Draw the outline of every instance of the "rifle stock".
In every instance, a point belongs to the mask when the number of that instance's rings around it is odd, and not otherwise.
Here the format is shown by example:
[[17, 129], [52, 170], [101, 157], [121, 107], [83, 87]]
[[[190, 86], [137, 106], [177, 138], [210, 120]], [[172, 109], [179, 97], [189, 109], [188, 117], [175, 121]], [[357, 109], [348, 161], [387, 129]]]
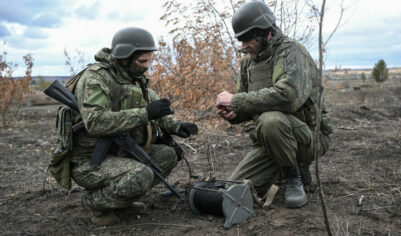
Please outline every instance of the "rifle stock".
[[[79, 112], [79, 111], [76, 99], [72, 93], [64, 86], [57, 80], [55, 80], [45, 91], [44, 89], [44, 93], [48, 96], [65, 105], [66, 105], [73, 110], [77, 112]], [[83, 121], [80, 121], [80, 122], [72, 126], [73, 133], [84, 127], [84, 125]]]

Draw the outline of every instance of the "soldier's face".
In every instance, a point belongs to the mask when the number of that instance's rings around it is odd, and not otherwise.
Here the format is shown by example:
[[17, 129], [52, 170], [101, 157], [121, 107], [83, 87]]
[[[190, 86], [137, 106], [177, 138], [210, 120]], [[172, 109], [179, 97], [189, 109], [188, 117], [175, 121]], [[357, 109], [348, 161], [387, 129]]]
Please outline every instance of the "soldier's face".
[[143, 54], [136, 60], [136, 62], [137, 64], [142, 67], [149, 67], [152, 58], [153, 52], [147, 52]]
[[260, 40], [252, 39], [245, 41], [241, 41], [241, 47], [242, 51], [250, 55], [251, 59], [255, 57], [260, 53], [261, 49], [261, 44]]

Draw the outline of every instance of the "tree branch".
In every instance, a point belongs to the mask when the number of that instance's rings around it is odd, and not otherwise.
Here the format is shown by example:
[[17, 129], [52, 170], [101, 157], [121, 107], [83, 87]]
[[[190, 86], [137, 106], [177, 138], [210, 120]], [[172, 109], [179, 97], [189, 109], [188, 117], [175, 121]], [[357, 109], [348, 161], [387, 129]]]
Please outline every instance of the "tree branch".
[[319, 196], [321, 201], [323, 215], [327, 233], [330, 236], [332, 236], [332, 234], [328, 217], [326, 205], [323, 192], [321, 185], [321, 182], [319, 174], [319, 147], [320, 141], [319, 135], [320, 131], [321, 111], [322, 96], [323, 88], [322, 84], [323, 60], [323, 51], [322, 34], [323, 22], [325, 7], [326, 0], [323, 0], [319, 19], [319, 87], [320, 85], [318, 96], [316, 125], [315, 130], [314, 146], [315, 146], [314, 154], [315, 160], [315, 172], [317, 180], [319, 192]]
[[223, 22], [226, 32], [229, 37], [231, 44], [234, 49], [235, 54], [237, 58], [239, 58], [236, 46], [235, 47], [235, 43], [232, 37], [228, 27], [224, 18], [218, 10], [217, 12], [217, 10], [214, 6], [210, 1], [211, 0], [207, 0], [209, 4], [212, 8], [215, 13], [220, 17]]
[[326, 47], [326, 46], [328, 42], [332, 37], [339, 27], [340, 23], [342, 20], [343, 14], [345, 10], [345, 8], [343, 6], [343, 0], [341, 2], [341, 7], [340, 16], [337, 23], [335, 27], [331, 33], [328, 38], [325, 42], [323, 46]]

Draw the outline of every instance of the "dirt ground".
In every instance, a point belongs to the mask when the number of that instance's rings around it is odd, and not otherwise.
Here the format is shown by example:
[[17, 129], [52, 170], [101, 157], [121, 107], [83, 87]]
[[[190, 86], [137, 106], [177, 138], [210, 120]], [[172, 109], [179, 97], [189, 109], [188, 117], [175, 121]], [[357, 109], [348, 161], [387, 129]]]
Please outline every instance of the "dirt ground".
[[[90, 223], [90, 214], [81, 208], [80, 199], [83, 189], [75, 185], [70, 192], [58, 187], [50, 177], [46, 177], [46, 169], [50, 160], [49, 153], [55, 142], [55, 112], [58, 105], [34, 106], [23, 107], [24, 120], [18, 123], [18, 127], [8, 128], [0, 128], [0, 235], [322, 235], [326, 234], [318, 193], [308, 193], [309, 203], [304, 208], [291, 210], [284, 208], [282, 190], [278, 193], [272, 205], [266, 210], [254, 205], [256, 214], [244, 223], [226, 230], [223, 226], [225, 218], [208, 215], [196, 215], [192, 213], [186, 202], [169, 195], [167, 189], [160, 184], [151, 190], [142, 200], [149, 207], [141, 212], [135, 212], [132, 208], [117, 212], [121, 219], [120, 223], [111, 227], [100, 227]], [[329, 218], [334, 235], [401, 235], [401, 77], [396, 77], [380, 86], [372, 83], [356, 81], [344, 83], [340, 81], [328, 81], [326, 90], [328, 106], [335, 126], [330, 150], [319, 162], [320, 174], [328, 210]], [[207, 148], [209, 144], [213, 145], [215, 152], [213, 163], [216, 171], [214, 177], [226, 179], [249, 149], [250, 139], [239, 129], [226, 126], [219, 131], [201, 130], [200, 135], [190, 140], [176, 139], [181, 143], [196, 174], [208, 176], [210, 170], [207, 157]], [[185, 164], [179, 164], [168, 179], [170, 183], [179, 182], [181, 186], [189, 180]]]

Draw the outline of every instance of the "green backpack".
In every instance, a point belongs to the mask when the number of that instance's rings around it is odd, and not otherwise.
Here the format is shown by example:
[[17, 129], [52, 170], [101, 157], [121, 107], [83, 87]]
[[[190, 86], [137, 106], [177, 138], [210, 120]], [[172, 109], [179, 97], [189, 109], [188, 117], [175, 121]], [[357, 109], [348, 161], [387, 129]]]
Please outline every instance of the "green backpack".
[[70, 153], [73, 147], [72, 140], [72, 134], [73, 136], [72, 127], [72, 110], [68, 107], [63, 105], [59, 107], [57, 114], [56, 127], [58, 136], [57, 140], [57, 144], [56, 148], [52, 150], [51, 155], [51, 162], [49, 165], [49, 170], [51, 174], [56, 180], [58, 184], [67, 189], [71, 189], [71, 178], [70, 157]]

